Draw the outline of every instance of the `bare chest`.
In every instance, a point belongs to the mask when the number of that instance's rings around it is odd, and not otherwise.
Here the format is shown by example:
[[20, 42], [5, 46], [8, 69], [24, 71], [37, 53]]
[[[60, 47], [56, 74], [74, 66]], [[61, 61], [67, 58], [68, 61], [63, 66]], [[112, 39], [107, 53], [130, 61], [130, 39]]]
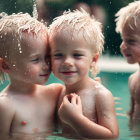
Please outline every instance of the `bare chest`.
[[55, 103], [54, 103], [49, 100], [41, 100], [35, 99], [29, 100], [31, 99], [25, 99], [27, 100], [17, 101], [15, 103], [15, 108], [16, 112], [14, 118], [12, 122], [12, 133], [33, 133], [44, 132], [48, 132], [52, 130], [53, 128], [55, 108]]
[[97, 121], [96, 118], [96, 112], [95, 103], [95, 99], [93, 95], [91, 96], [86, 96], [85, 94], [81, 94], [80, 96], [82, 104], [82, 107], [83, 113], [86, 117], [95, 122]]

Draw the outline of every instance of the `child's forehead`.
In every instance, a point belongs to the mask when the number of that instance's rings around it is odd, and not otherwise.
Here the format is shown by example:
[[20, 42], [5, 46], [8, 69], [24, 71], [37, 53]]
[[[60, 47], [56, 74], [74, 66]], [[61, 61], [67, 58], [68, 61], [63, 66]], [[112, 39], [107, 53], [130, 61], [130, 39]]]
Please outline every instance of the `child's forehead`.
[[139, 19], [135, 20], [134, 18], [136, 17], [131, 17], [133, 18], [129, 18], [128, 21], [127, 19], [122, 28], [122, 33], [125, 32], [129, 33], [132, 34], [130, 33], [140, 34], [140, 27], [139, 29], [140, 25], [140, 19], [138, 20]]

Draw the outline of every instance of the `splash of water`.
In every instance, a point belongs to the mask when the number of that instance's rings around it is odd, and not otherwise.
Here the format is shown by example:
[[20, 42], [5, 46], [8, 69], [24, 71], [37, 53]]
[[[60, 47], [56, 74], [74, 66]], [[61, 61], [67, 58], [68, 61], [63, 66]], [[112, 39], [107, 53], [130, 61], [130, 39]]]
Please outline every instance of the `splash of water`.
[[35, 19], [39, 19], [38, 18], [37, 5], [37, 0], [33, 0], [33, 10], [32, 14]]

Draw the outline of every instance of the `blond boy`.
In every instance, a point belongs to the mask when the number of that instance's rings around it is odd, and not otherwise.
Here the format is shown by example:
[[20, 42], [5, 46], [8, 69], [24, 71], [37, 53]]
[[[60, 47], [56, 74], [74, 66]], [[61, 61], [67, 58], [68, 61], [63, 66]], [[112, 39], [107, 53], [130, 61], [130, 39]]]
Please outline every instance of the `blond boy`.
[[[129, 4], [118, 11], [116, 15], [117, 16], [116, 23], [116, 31], [120, 33], [123, 41], [122, 42], [120, 46], [121, 51], [123, 55], [126, 59], [129, 64], [139, 63], [138, 64], [139, 66], [140, 62], [140, 1], [136, 1]], [[140, 118], [140, 69], [139, 69], [129, 77], [129, 84], [131, 100], [130, 118], [132, 121], [135, 120], [139, 120]]]
[[115, 106], [112, 94], [102, 85], [100, 83], [89, 77], [89, 70], [91, 69], [92, 73], [95, 77], [98, 71], [96, 64], [98, 60], [99, 56], [103, 49], [104, 38], [101, 29], [101, 24], [93, 18], [90, 17], [84, 10], [81, 12], [77, 10], [72, 12], [70, 11], [66, 12], [61, 16], [56, 18], [49, 28], [49, 44], [51, 49], [52, 65], [52, 70], [55, 76], [64, 82], [66, 88], [63, 92], [64, 97], [60, 103], [60, 107], [58, 113], [60, 118], [62, 122], [62, 129], [65, 136], [77, 138], [117, 138], [119, 134], [119, 130], [115, 113]]
[[28, 14], [22, 14], [22, 13], [10, 15], [9, 16], [3, 13], [2, 12], [2, 17], [0, 20], [0, 77], [1, 82], [7, 79], [6, 78], [5, 74], [7, 74], [9, 78], [10, 82], [8, 86], [0, 93], [0, 140], [6, 140], [10, 138], [16, 138], [21, 140], [26, 139], [30, 140], [35, 136], [45, 137], [49, 133], [51, 133], [54, 129], [55, 112], [58, 98], [62, 88], [62, 86], [58, 84], [54, 84], [43, 86], [47, 81], [51, 72], [50, 67], [50, 63], [49, 54], [47, 28], [41, 23], [32, 17]]

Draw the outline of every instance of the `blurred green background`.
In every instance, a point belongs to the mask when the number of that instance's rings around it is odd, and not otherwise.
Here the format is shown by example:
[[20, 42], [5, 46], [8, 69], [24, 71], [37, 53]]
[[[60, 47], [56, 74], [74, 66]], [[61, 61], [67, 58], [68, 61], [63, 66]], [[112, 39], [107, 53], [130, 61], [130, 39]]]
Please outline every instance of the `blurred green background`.
[[[104, 18], [103, 26], [105, 38], [105, 46], [104, 54], [117, 55], [121, 55], [119, 45], [120, 47], [121, 41], [120, 35], [115, 32], [115, 21], [114, 23], [115, 18], [115, 14], [121, 7], [125, 6], [129, 3], [133, 1], [134, 0], [37, 0], [40, 1], [44, 1], [44, 7], [46, 6], [46, 12], [42, 18], [46, 18], [47, 17], [49, 21], [49, 25], [51, 23], [52, 19], [59, 15], [65, 10], [72, 9], [70, 10], [74, 9], [74, 5], [77, 3], [85, 3], [89, 5], [87, 6], [94, 8], [94, 5], [97, 5], [101, 7], [105, 15], [105, 20]], [[32, 15], [33, 7], [33, 0], [0, 0], [0, 12], [5, 12], [8, 14], [16, 13], [19, 12], [23, 12], [23, 13], [27, 12]], [[42, 10], [43, 8], [41, 7], [40, 9]]]

